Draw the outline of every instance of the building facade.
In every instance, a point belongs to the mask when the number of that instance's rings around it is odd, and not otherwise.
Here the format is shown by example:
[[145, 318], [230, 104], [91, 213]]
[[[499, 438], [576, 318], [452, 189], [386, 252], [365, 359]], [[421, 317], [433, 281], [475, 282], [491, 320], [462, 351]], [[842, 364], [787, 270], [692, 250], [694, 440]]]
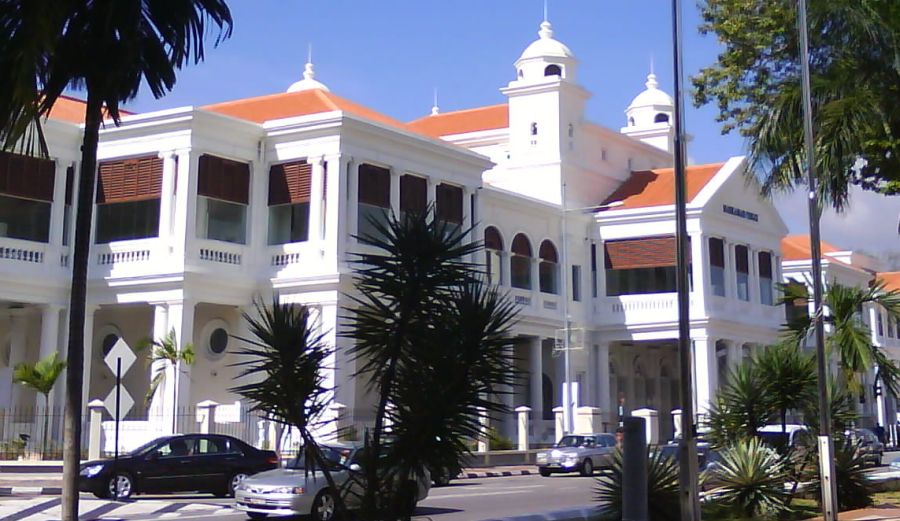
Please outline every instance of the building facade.
[[[137, 407], [131, 418], [149, 435], [171, 431], [176, 410], [210, 400], [223, 405], [222, 422], [241, 422], [247, 408], [231, 390], [239, 373], [238, 337], [249, 336], [241, 314], [253, 312], [254, 297], [310, 305], [326, 338], [337, 349], [327, 372], [344, 420], [360, 426], [372, 420], [373, 399], [354, 375], [348, 340], [336, 335], [353, 281], [348, 254], [364, 248], [353, 238], [368, 229], [370, 216], [419, 210], [433, 203], [438, 218], [474, 228], [474, 239], [484, 241], [483, 262], [492, 281], [507, 291], [521, 310], [512, 357], [520, 379], [505, 399], [510, 406], [532, 408], [533, 441], [552, 441], [565, 381], [573, 381], [573, 399], [594, 417], [597, 428], [614, 429], [620, 413], [646, 408], [660, 413], [659, 440], [672, 437], [671, 411], [678, 408], [677, 331], [674, 239], [673, 102], [651, 76], [625, 112], [625, 126], [616, 131], [588, 121], [583, 111], [590, 92], [578, 83], [578, 60], [544, 21], [536, 39], [515, 62], [509, 84], [501, 89], [508, 103], [428, 116], [404, 123], [336, 95], [316, 79], [312, 64], [287, 92], [208, 105], [131, 115], [101, 131], [88, 290], [84, 400], [106, 399], [116, 379], [102, 360], [121, 338], [132, 348], [173, 332], [179, 345], [193, 344], [198, 356], [194, 365], [166, 369], [166, 380], [147, 408]], [[730, 368], [755, 350], [776, 341], [785, 310], [776, 305], [775, 284], [799, 267], [783, 259], [784, 221], [747, 177], [744, 157], [687, 168], [691, 322], [696, 408], [703, 415]], [[36, 396], [10, 381], [14, 365], [65, 350], [70, 251], [83, 107], [79, 100], [63, 99], [46, 122], [51, 161], [6, 154], [0, 155], [0, 409], [33, 406]], [[122, 382], [137, 403], [146, 396], [154, 372], [145, 349]], [[567, 379], [561, 339], [568, 326], [570, 373]], [[498, 430], [511, 437], [516, 425], [511, 417], [498, 419]], [[60, 404], [61, 384], [51, 400]]]

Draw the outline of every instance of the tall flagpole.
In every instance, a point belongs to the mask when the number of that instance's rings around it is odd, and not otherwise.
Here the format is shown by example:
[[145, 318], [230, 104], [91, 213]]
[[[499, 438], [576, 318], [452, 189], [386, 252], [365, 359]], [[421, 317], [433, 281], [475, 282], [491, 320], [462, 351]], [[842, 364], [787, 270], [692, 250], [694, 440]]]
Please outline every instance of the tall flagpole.
[[819, 223], [820, 214], [817, 190], [817, 177], [815, 169], [815, 158], [810, 79], [806, 0], [798, 0], [798, 25], [800, 40], [801, 81], [803, 110], [803, 120], [808, 188], [810, 243], [812, 266], [814, 313], [814, 328], [818, 374], [819, 410], [819, 431], [818, 442], [823, 516], [825, 521], [837, 521], [836, 484], [834, 479], [833, 446], [831, 436], [831, 419], [829, 397], [827, 390], [828, 363], [825, 352], [822, 296], [823, 288], [821, 265], [821, 252]]
[[686, 150], [684, 126], [684, 108], [682, 88], [683, 71], [682, 56], [682, 39], [681, 0], [673, 0], [672, 7], [674, 66], [675, 129], [674, 144], [674, 157], [676, 228], [676, 279], [678, 310], [678, 346], [682, 419], [682, 435], [679, 445], [679, 481], [681, 521], [698, 521], [700, 517], [698, 493], [698, 463], [696, 441], [697, 428], [693, 400], [694, 392], [692, 378], [692, 345], [690, 335], [689, 285], [688, 262], [688, 240], [686, 220], [686, 191], [685, 168]]

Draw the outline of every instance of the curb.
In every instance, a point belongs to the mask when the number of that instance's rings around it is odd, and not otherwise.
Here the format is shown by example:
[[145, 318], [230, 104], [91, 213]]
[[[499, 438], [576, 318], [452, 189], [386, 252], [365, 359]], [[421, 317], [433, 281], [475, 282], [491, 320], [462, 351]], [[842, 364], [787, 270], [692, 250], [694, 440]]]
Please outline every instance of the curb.
[[507, 471], [464, 472], [453, 479], [478, 479], [483, 478], [506, 477], [536, 475], [539, 473], [531, 470], [526, 470]]
[[54, 496], [61, 495], [62, 489], [61, 487], [0, 487], [0, 497], [21, 496]]

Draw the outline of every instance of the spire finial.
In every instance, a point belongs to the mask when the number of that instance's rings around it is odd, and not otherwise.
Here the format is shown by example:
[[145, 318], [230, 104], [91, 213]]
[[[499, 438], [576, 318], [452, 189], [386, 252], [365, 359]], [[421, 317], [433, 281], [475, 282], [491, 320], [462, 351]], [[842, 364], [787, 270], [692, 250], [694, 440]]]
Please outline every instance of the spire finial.
[[307, 63], [312, 63], [312, 42], [308, 43], [308, 56]]
[[548, 22], [548, 0], [544, 0], [543, 5], [543, 22]]
[[313, 65], [312, 60], [312, 45], [310, 42], [308, 45], [308, 58], [305, 67], [303, 75], [304, 79], [310, 80], [314, 79], [315, 74]]
[[651, 52], [650, 59], [650, 69], [649, 73], [652, 74], [654, 74], [654, 56]]
[[434, 87], [433, 96], [433, 105], [431, 109], [431, 115], [435, 115], [439, 114], [438, 97], [438, 89]]
[[656, 75], [652, 72], [650, 72], [647, 77], [647, 81], [645, 83], [646, 88], [649, 89], [655, 89], [658, 87], [658, 83], [656, 77]]

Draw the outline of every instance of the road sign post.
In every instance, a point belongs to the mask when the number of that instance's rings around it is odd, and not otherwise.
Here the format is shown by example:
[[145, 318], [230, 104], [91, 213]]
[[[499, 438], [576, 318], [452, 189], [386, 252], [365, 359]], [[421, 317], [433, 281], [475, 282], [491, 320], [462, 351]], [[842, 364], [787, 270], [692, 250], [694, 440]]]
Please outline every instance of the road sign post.
[[115, 375], [115, 387], [109, 393], [104, 401], [104, 406], [114, 419], [114, 453], [113, 470], [114, 500], [118, 500], [120, 495], [118, 475], [119, 446], [120, 436], [120, 425], [121, 417], [129, 412], [135, 403], [127, 390], [122, 389], [122, 376], [135, 362], [136, 356], [123, 339], [119, 338], [104, 358], [105, 363]]

